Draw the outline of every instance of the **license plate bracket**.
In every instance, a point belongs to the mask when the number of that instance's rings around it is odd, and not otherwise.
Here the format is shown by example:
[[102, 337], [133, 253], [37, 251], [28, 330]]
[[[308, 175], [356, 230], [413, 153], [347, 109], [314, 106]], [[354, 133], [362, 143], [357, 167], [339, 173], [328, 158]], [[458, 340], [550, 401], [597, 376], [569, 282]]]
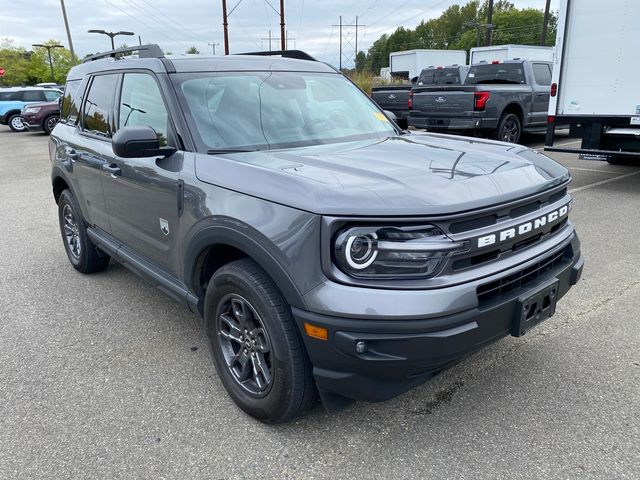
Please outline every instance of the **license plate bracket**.
[[532, 328], [555, 314], [558, 294], [558, 288], [559, 282], [557, 278], [553, 278], [537, 287], [533, 292], [529, 292], [519, 298], [516, 304], [514, 319], [513, 318], [511, 332], [512, 336], [518, 337], [522, 336]]

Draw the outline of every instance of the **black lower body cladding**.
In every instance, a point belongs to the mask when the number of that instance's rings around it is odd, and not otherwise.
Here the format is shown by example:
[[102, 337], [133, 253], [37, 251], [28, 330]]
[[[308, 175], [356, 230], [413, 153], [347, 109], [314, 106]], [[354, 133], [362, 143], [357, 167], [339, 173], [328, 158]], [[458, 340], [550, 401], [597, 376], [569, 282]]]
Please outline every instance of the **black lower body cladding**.
[[376, 402], [388, 400], [426, 381], [440, 371], [487, 345], [512, 333], [521, 308], [519, 300], [535, 293], [539, 288], [550, 284], [557, 285], [554, 301], [565, 295], [579, 280], [584, 263], [579, 250], [579, 243], [574, 236], [573, 248], [569, 244], [563, 257], [555, 256], [553, 263], [540, 259], [541, 269], [529, 268], [523, 272], [536, 272], [528, 277], [521, 275], [511, 288], [502, 287], [501, 294], [485, 298], [478, 287], [479, 302], [477, 308], [435, 318], [415, 320], [345, 318], [313, 313], [293, 308], [293, 314], [302, 333], [306, 323], [329, 330], [326, 341], [303, 335], [308, 354], [314, 367], [314, 374], [318, 389], [326, 407], [331, 410], [350, 400]]

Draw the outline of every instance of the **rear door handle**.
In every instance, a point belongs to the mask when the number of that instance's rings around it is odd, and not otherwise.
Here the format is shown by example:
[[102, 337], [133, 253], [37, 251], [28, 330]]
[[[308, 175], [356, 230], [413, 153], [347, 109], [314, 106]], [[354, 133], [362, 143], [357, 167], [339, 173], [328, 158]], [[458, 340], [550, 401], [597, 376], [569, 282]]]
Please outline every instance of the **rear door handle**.
[[110, 173], [111, 177], [115, 178], [120, 175], [121, 175], [122, 172], [120, 168], [115, 164], [102, 164], [102, 170], [106, 172]]

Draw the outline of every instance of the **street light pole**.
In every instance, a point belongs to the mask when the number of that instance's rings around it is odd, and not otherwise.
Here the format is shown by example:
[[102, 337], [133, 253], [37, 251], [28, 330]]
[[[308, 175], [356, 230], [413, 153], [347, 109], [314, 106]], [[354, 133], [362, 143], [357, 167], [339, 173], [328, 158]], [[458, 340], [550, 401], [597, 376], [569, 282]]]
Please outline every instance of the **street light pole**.
[[51, 49], [56, 48], [64, 48], [63, 45], [55, 44], [55, 45], [33, 44], [31, 45], [34, 47], [38, 47], [45, 48], [47, 51], [50, 68], [51, 76], [51, 80], [54, 84], [55, 82], [55, 78], [52, 64]]
[[96, 33], [106, 35], [110, 37], [112, 50], [115, 50], [114, 37], [121, 35], [132, 36], [136, 34], [133, 32], [126, 31], [110, 32], [103, 30], [91, 29], [93, 30], [88, 30], [88, 33]]

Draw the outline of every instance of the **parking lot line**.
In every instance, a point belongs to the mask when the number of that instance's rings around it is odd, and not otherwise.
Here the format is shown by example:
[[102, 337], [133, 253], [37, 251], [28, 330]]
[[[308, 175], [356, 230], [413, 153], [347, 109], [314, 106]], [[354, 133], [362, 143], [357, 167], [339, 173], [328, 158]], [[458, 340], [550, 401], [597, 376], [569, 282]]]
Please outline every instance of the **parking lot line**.
[[568, 193], [574, 193], [588, 189], [605, 184], [607, 184], [619, 180], [640, 174], [640, 170], [615, 177], [579, 187], [573, 189], [569, 189]]

